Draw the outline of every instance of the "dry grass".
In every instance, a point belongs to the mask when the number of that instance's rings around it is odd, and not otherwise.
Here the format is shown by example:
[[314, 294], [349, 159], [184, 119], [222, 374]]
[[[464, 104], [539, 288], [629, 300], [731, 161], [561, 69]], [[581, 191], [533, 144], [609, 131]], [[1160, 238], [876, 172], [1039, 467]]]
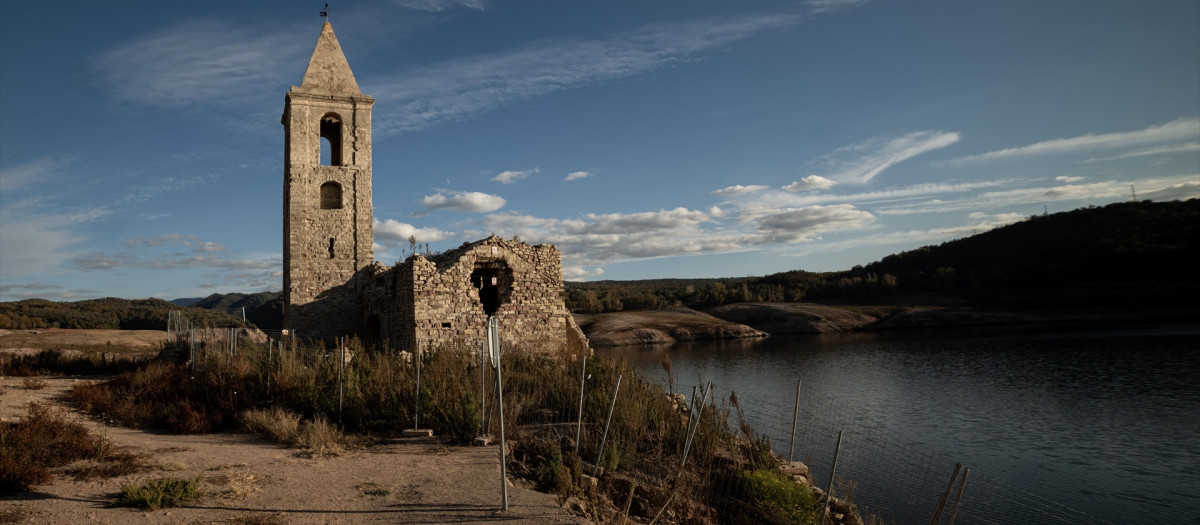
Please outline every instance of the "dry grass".
[[346, 435], [329, 423], [321, 416], [317, 416], [314, 420], [302, 422], [299, 431], [294, 441], [294, 446], [303, 449], [308, 457], [319, 457], [338, 456], [345, 452], [350, 443]]
[[319, 415], [312, 420], [302, 421], [300, 415], [279, 407], [243, 411], [239, 418], [246, 430], [266, 435], [275, 441], [293, 447], [303, 449], [306, 456], [313, 457], [339, 456], [354, 445], [354, 440]]
[[[110, 451], [106, 440], [90, 433], [82, 425], [67, 421], [61, 412], [42, 404], [30, 403], [26, 416], [18, 422], [0, 424], [0, 493], [27, 491], [34, 486], [49, 483], [53, 477], [49, 469], [65, 465], [80, 459], [90, 459], [100, 463], [133, 463], [133, 456], [114, 453]], [[95, 475], [106, 475], [109, 469], [94, 470]], [[113, 470], [127, 468], [121, 465]]]
[[242, 470], [221, 473], [206, 480], [208, 482], [225, 488], [220, 495], [221, 498], [232, 500], [243, 500], [256, 493], [261, 491], [259, 479], [249, 471]]
[[43, 377], [30, 376], [24, 378], [22, 382], [23, 388], [27, 390], [40, 390], [46, 387], [48, 383]]
[[235, 525], [285, 525], [288, 523], [281, 514], [246, 514], [237, 517], [229, 522]]
[[244, 428], [251, 432], [265, 434], [275, 441], [281, 443], [289, 444], [293, 443], [299, 433], [301, 416], [280, 407], [276, 406], [264, 409], [253, 409], [242, 412], [239, 417]]

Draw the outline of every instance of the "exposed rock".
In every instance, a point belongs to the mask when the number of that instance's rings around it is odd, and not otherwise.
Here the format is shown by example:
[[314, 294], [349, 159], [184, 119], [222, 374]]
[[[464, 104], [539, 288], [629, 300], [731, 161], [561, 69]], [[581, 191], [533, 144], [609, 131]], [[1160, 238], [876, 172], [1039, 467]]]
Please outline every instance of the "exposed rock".
[[837, 307], [810, 303], [739, 303], [720, 306], [709, 310], [708, 313], [723, 320], [747, 325], [774, 335], [785, 334], [839, 332], [856, 330], [877, 321], [877, 317]]
[[677, 341], [712, 340], [767, 337], [767, 333], [744, 325], [722, 320], [707, 314], [686, 308], [673, 308], [662, 310], [649, 310], [600, 314], [575, 314], [575, 320], [594, 346], [609, 346], [671, 343]]

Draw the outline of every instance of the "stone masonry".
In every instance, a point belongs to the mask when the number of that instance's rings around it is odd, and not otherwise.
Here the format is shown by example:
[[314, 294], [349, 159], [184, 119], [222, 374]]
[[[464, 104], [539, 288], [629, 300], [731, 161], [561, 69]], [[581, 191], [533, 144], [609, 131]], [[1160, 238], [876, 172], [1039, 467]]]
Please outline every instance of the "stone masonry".
[[361, 285], [355, 276], [373, 262], [371, 176], [371, 111], [374, 99], [361, 93], [330, 25], [326, 21], [300, 86], [294, 86], [287, 92], [282, 123], [285, 127], [284, 232], [284, 327], [300, 329], [302, 336], [329, 337], [357, 332], [361, 324]]
[[560, 252], [552, 245], [532, 245], [493, 236], [429, 258], [415, 255], [389, 269], [373, 261], [371, 139], [371, 111], [374, 99], [361, 93], [330, 24], [326, 21], [300, 86], [292, 86], [286, 95], [282, 122], [285, 128], [284, 231], [284, 327], [303, 337], [328, 338], [353, 334], [393, 349], [416, 351], [455, 345], [482, 346], [489, 314], [498, 317], [503, 346], [532, 352], [586, 352], [589, 344], [565, 306]]
[[391, 346], [409, 349], [426, 349], [448, 344], [463, 344], [475, 348], [484, 344], [487, 316], [496, 315], [500, 326], [502, 347], [541, 352], [579, 352], [587, 350], [587, 341], [564, 304], [560, 252], [552, 245], [529, 245], [515, 240], [509, 241], [493, 235], [487, 239], [465, 244], [454, 250], [427, 258], [416, 254], [389, 270], [377, 265], [373, 267], [372, 285], [364, 298], [369, 326], [380, 326], [380, 334]]

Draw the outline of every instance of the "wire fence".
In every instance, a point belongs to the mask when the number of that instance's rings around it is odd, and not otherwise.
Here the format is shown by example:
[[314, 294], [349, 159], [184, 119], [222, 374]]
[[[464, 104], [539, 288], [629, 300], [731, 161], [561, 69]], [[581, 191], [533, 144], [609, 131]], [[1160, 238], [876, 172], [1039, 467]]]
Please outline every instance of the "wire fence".
[[[741, 399], [719, 385], [699, 384], [676, 396], [627, 365], [572, 356], [504, 358], [503, 386], [497, 384], [485, 341], [468, 342], [452, 360], [436, 351], [385, 353], [395, 386], [386, 399], [394, 409], [385, 417], [395, 429], [424, 427], [462, 438], [500, 434], [501, 425], [518, 444], [507, 451], [509, 472], [533, 479], [542, 488], [564, 496], [593, 494], [589, 512], [601, 521], [629, 515], [665, 523], [708, 521], [722, 523], [855, 523], [855, 509], [869, 523], [928, 524], [1107, 524], [1112, 522], [1071, 508], [966, 464], [960, 472], [955, 459], [928, 452], [922, 445], [878, 423], [861, 419], [852, 411], [799, 384], [795, 404], [788, 395], [775, 399]], [[354, 425], [355, 418], [369, 418], [378, 430], [380, 414], [360, 415], [373, 408], [364, 368], [381, 361], [351, 357], [341, 341], [328, 348], [298, 346], [297, 333], [193, 326], [178, 313], [169, 322], [169, 346], [187, 351], [191, 366], [215, 355], [229, 360], [241, 356], [265, 367], [265, 403], [281, 395], [285, 359], [303, 359], [320, 378], [321, 389], [336, 386], [336, 399], [318, 407], [332, 420]], [[804, 463], [784, 471], [808, 482], [803, 491], [771, 485], [780, 478], [761, 475], [763, 465], [779, 471], [777, 458]], [[829, 516], [797, 511], [805, 505]], [[501, 387], [504, 392], [502, 412], [497, 404]], [[598, 508], [618, 509], [607, 517]], [[546, 360], [556, 372], [546, 375]]]

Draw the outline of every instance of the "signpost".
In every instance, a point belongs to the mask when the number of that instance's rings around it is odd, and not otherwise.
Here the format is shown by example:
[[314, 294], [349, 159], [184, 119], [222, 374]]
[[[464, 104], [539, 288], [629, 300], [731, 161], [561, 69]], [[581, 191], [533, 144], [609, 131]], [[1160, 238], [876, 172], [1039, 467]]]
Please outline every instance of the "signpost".
[[495, 369], [497, 400], [497, 406], [499, 422], [499, 441], [502, 495], [503, 501], [502, 510], [508, 511], [508, 498], [506, 468], [506, 447], [505, 443], [501, 369], [501, 349], [497, 317], [489, 316], [487, 330], [487, 338], [492, 364]]

